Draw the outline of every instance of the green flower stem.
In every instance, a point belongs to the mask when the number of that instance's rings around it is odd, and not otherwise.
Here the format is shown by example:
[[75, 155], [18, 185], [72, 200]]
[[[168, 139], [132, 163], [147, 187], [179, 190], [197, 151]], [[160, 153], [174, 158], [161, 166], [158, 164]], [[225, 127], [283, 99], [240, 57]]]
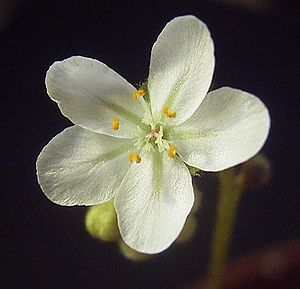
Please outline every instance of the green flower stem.
[[219, 200], [217, 210], [217, 216], [215, 225], [215, 229], [213, 233], [213, 241], [211, 251], [210, 263], [208, 272], [209, 284], [209, 289], [218, 289], [222, 288], [222, 283], [224, 266], [228, 256], [230, 246], [230, 242], [235, 220], [238, 205], [242, 191], [242, 187], [238, 187], [236, 183], [236, 174], [234, 169], [229, 169], [219, 173]]

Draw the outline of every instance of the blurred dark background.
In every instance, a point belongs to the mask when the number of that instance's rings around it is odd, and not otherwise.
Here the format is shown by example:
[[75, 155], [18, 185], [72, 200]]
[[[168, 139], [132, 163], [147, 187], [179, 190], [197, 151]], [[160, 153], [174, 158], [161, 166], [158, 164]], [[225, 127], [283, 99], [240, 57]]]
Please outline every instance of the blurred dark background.
[[133, 84], [147, 77], [151, 47], [166, 22], [179, 15], [194, 14], [208, 25], [215, 43], [216, 65], [213, 84], [216, 88], [226, 85], [252, 92], [261, 98], [269, 108], [272, 119], [271, 132], [263, 151], [272, 163], [273, 182], [262, 189], [244, 194], [241, 203], [234, 235], [231, 253], [232, 259], [259, 248], [281, 241], [300, 238], [299, 155], [299, 70], [300, 32], [299, 1], [225, 1], [131, 1], [9, 1], [1, 0], [0, 5], [0, 50], [1, 142], [1, 237], [0, 241], [1, 267], [0, 288], [101, 288], [110, 289], [180, 288], [184, 284], [201, 276], [206, 272], [215, 207], [216, 195], [213, 191], [205, 191], [205, 185], [212, 177], [206, 174], [195, 181], [203, 188], [202, 205], [198, 215], [199, 223], [196, 236], [189, 242], [183, 245], [175, 245], [165, 252], [144, 263], [138, 264], [124, 259], [114, 244], [100, 243], [93, 239], [85, 232], [84, 223], [85, 208], [56, 206], [45, 198], [37, 183], [35, 173], [35, 160], [40, 151], [52, 137], [72, 123], [61, 115], [57, 107], [46, 94], [44, 80], [47, 69], [55, 61], [75, 55], [88, 56], [104, 62]]

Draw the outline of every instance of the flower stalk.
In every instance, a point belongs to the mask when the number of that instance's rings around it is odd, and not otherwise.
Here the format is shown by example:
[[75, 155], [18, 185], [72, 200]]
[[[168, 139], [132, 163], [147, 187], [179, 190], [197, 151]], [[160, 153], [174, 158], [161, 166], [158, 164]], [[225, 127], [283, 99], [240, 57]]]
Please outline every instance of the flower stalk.
[[237, 186], [235, 168], [229, 169], [219, 173], [219, 198], [217, 210], [217, 215], [214, 232], [213, 233], [213, 241], [211, 249], [211, 255], [208, 273], [209, 283], [209, 289], [218, 289], [222, 288], [222, 284], [224, 265], [227, 259], [229, 252], [232, 233], [234, 227], [238, 204], [243, 190], [241, 186]]

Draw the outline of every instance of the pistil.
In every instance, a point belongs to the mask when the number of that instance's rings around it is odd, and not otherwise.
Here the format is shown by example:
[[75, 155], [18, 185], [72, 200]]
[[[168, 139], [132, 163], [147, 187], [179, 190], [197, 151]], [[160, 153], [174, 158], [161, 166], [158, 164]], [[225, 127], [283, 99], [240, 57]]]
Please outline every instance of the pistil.
[[156, 129], [152, 129], [150, 132], [149, 137], [151, 138], [148, 138], [152, 141], [155, 141], [157, 138], [159, 134], [158, 134], [160, 130], [159, 128], [155, 128]]

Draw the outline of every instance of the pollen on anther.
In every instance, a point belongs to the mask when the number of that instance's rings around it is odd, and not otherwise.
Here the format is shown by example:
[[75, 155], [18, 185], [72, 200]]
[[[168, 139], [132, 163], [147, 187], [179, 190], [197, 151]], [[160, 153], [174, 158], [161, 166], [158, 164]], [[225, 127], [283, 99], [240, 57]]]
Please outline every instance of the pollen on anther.
[[163, 111], [163, 115], [164, 114], [169, 118], [176, 118], [176, 112], [171, 111], [168, 107], [164, 107], [162, 113]]
[[177, 147], [174, 145], [173, 145], [169, 147], [168, 150], [168, 156], [171, 158], [175, 158], [176, 156], [176, 151]]
[[137, 153], [130, 153], [128, 156], [128, 160], [130, 163], [137, 162], [135, 163], [139, 163], [141, 162], [141, 158], [139, 154]]
[[134, 100], [136, 100], [140, 97], [145, 95], [145, 91], [143, 89], [140, 89], [136, 90], [134, 93], [133, 91], [132, 98]]
[[112, 121], [112, 129], [115, 130], [119, 130], [120, 125], [119, 118], [118, 117], [114, 117]]

